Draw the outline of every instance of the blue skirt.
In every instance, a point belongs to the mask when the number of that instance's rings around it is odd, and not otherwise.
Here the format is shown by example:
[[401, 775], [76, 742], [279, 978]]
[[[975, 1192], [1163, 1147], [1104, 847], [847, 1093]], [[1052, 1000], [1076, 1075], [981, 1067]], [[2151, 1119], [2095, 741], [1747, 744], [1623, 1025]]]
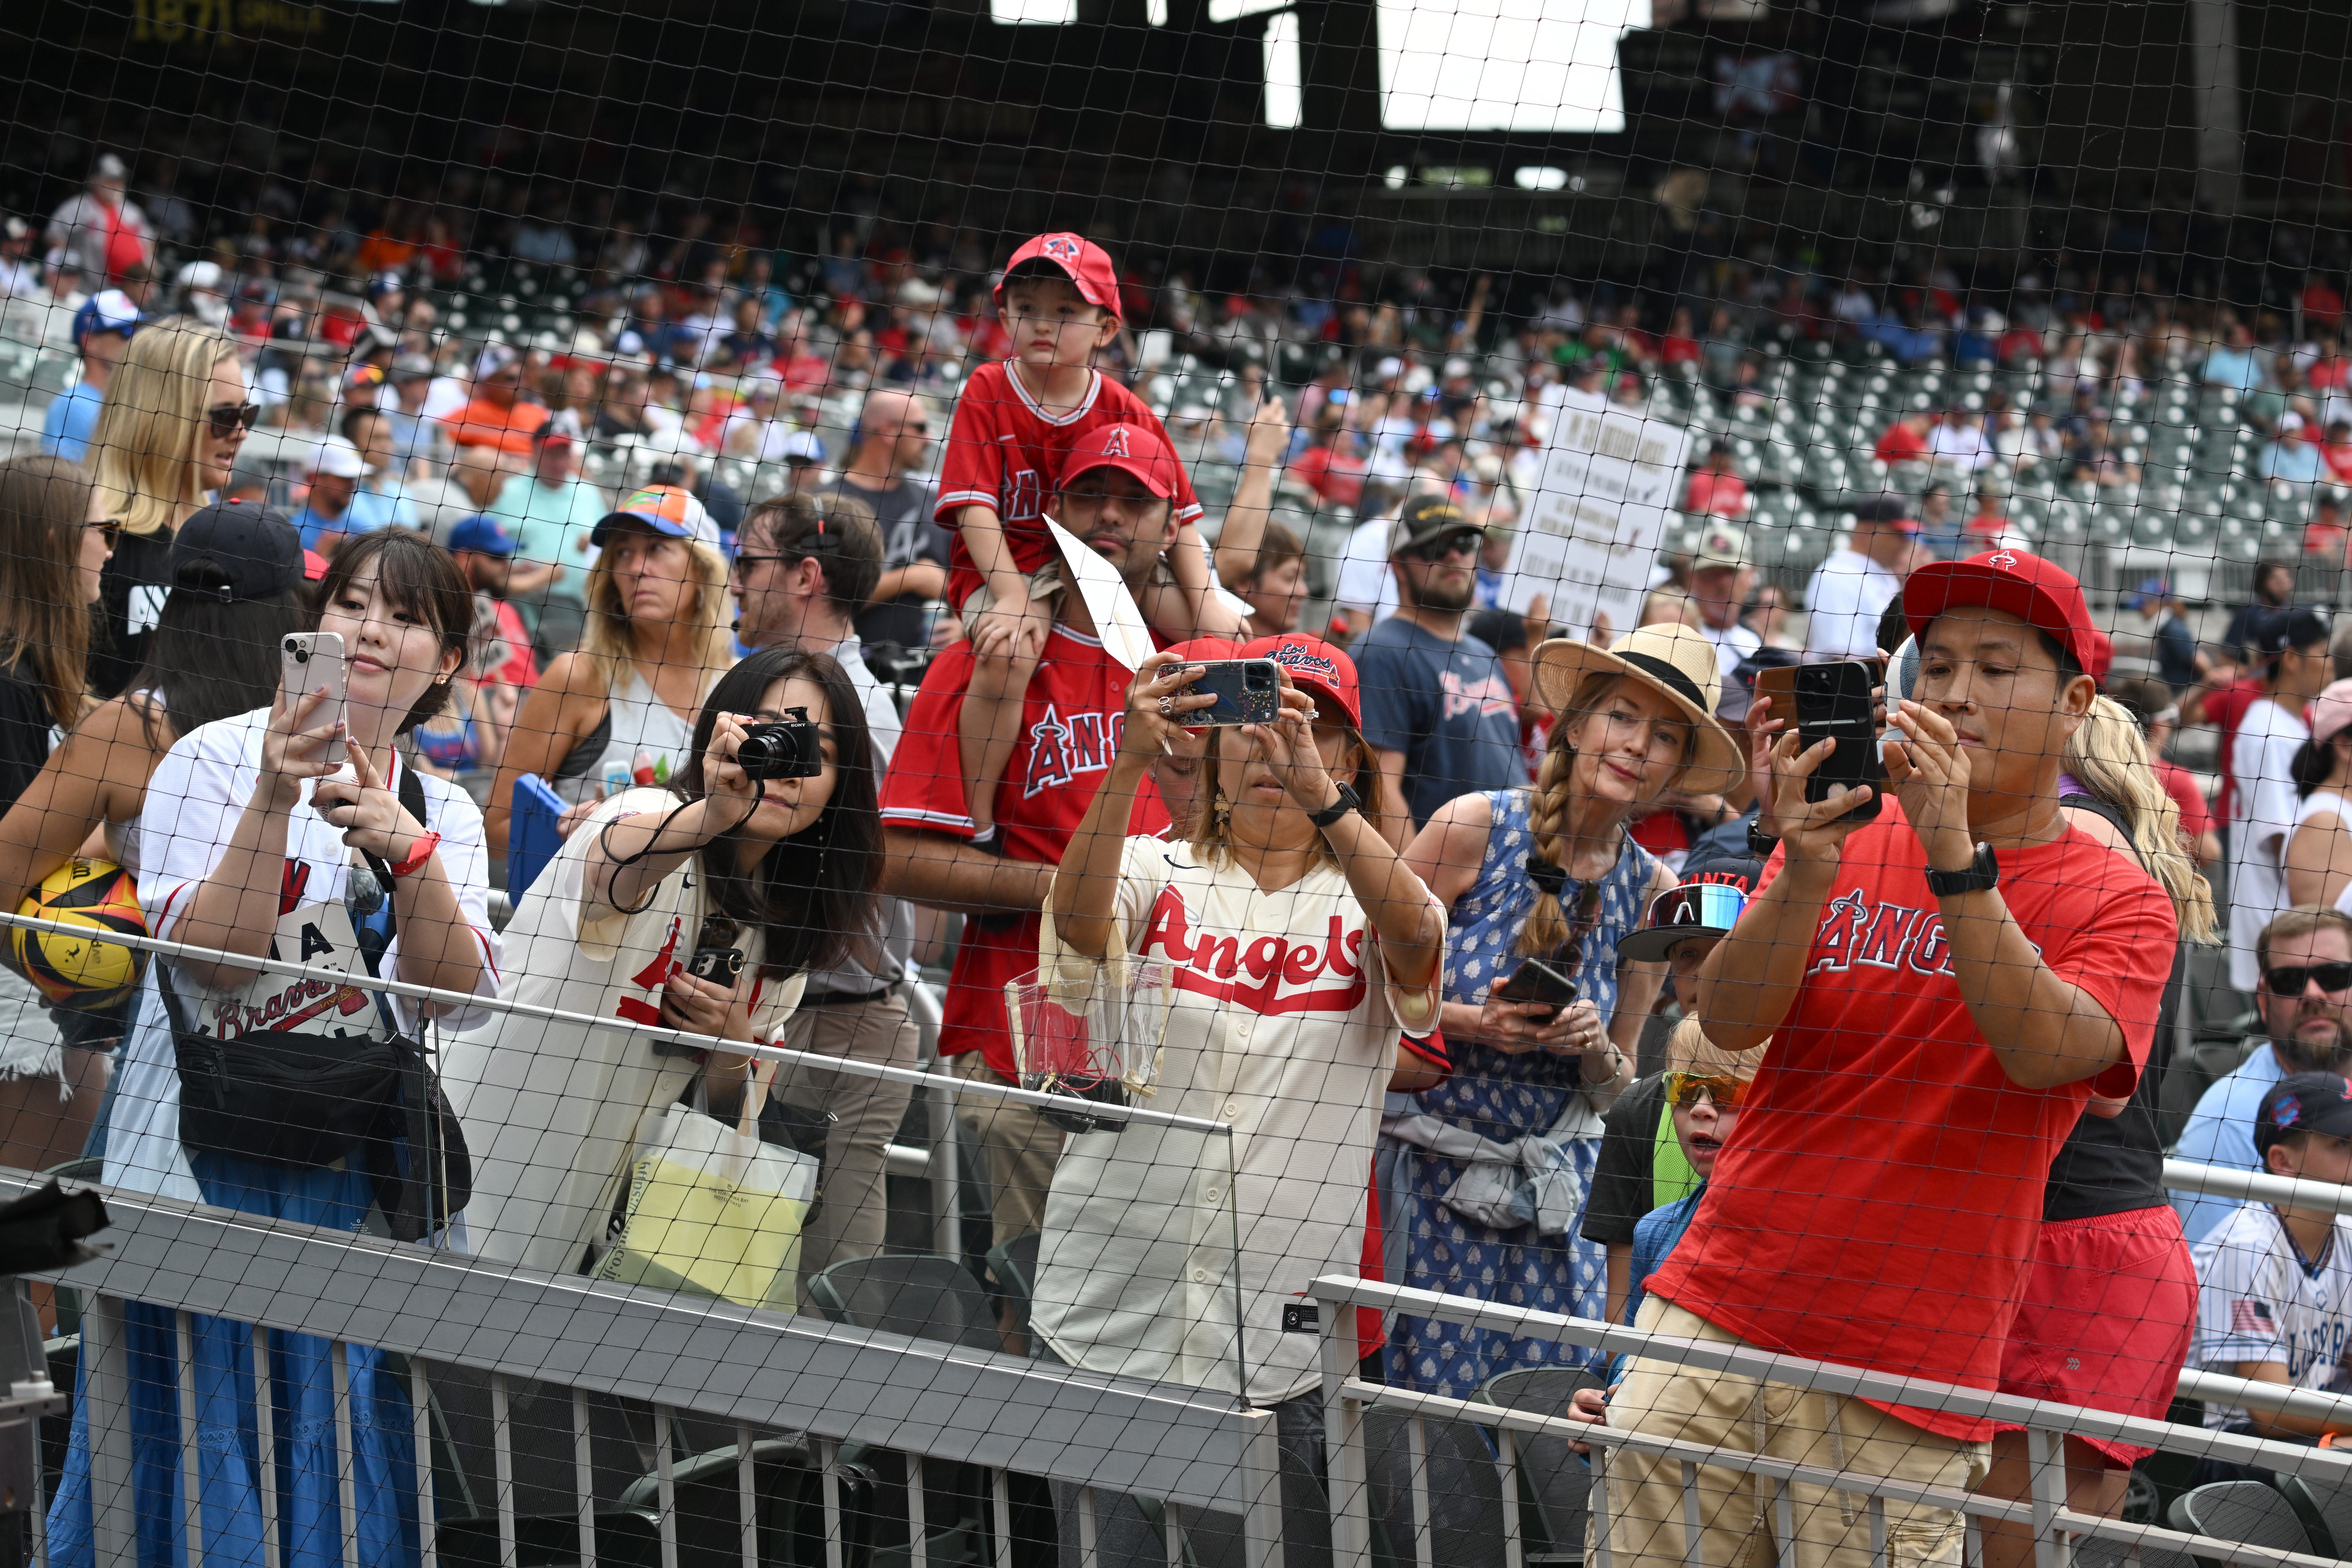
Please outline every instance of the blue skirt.
[[[265, 1562], [252, 1327], [225, 1319], [192, 1314], [198, 1492], [205, 1563], [261, 1568]], [[287, 1568], [341, 1568], [343, 1553], [331, 1341], [280, 1331], [270, 1336], [268, 1373], [272, 1406], [280, 1562]], [[173, 1310], [129, 1301], [125, 1305], [134, 1512], [139, 1568], [184, 1568], [187, 1561], [184, 1508], [178, 1352]], [[412, 1568], [420, 1556], [412, 1405], [402, 1379], [374, 1348], [347, 1344], [358, 1558], [363, 1568]], [[356, 1231], [363, 1222], [373, 1197], [365, 1172], [325, 1168], [300, 1172], [192, 1152], [191, 1165], [207, 1204], [330, 1228]], [[48, 1555], [55, 1568], [97, 1568], [91, 1518], [87, 1363], [78, 1369], [69, 1450], [47, 1521]]]

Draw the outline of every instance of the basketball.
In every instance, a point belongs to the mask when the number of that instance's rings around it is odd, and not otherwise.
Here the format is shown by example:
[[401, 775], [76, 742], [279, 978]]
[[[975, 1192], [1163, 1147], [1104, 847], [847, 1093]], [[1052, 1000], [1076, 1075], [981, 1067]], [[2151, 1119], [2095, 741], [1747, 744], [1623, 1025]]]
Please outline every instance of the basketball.
[[88, 936], [12, 927], [9, 944], [14, 963], [51, 1004], [89, 1009], [104, 1008], [127, 994], [142, 978], [147, 954], [104, 940], [107, 935], [146, 936], [147, 928], [136, 897], [135, 878], [118, 865], [76, 858], [52, 874], [19, 906], [18, 914], [63, 922], [88, 930]]

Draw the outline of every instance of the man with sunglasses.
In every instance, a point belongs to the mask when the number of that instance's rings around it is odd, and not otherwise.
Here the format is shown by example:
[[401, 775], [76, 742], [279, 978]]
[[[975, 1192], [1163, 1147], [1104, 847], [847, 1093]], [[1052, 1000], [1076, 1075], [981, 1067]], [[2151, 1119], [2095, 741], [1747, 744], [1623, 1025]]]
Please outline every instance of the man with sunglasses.
[[[2182, 1161], [2257, 1172], [2264, 1168], [2253, 1137], [2257, 1109], [2268, 1089], [2291, 1073], [2318, 1071], [2343, 1074], [2352, 1066], [2352, 916], [2331, 909], [2298, 908], [2281, 912], [2260, 932], [2256, 945], [2263, 982], [2254, 1002], [2266, 1037], [2236, 1069], [2208, 1086], [2180, 1133], [2174, 1153]], [[2171, 1194], [2190, 1245], [2203, 1243], [2240, 1205], [2236, 1200], [2177, 1190]]]
[[856, 613], [856, 632], [866, 645], [891, 643], [903, 648], [919, 649], [928, 642], [924, 605], [945, 597], [951, 533], [934, 521], [936, 487], [911, 477], [923, 466], [931, 446], [931, 420], [920, 398], [895, 388], [868, 392], [854, 431], [852, 449], [830, 493], [857, 500], [872, 510], [882, 534], [883, 573], [868, 604]]
[[[1443, 805], [1463, 795], [1517, 787], [1529, 783], [1514, 694], [1496, 650], [1462, 629], [1475, 600], [1479, 554], [1486, 535], [1444, 496], [1423, 495], [1408, 499], [1389, 531], [1389, 555], [1401, 602], [1396, 614], [1374, 626], [1354, 655], [1360, 676], [1365, 734], [1390, 782], [1404, 800], [1415, 832]], [[1382, 824], [1392, 837], [1403, 825]]]

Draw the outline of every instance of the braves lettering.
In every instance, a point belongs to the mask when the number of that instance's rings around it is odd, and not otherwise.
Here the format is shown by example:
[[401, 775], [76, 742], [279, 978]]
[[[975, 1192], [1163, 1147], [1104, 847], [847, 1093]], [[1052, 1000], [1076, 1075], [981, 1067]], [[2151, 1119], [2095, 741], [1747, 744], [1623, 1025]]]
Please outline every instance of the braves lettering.
[[1048, 788], [1068, 785], [1077, 775], [1105, 772], [1116, 752], [1123, 731], [1124, 713], [1096, 710], [1075, 713], [1065, 719], [1050, 702], [1028, 731], [1029, 753], [1023, 795], [1032, 798]]
[[1444, 697], [1444, 717], [1450, 719], [1475, 711], [1484, 714], [1517, 713], [1517, 702], [1506, 679], [1497, 673], [1472, 681], [1465, 681], [1455, 672], [1448, 670], [1441, 673], [1440, 685]]
[[295, 980], [257, 1005], [233, 999], [216, 999], [212, 1004], [212, 1034], [224, 1041], [248, 1033], [295, 1030], [314, 1020], [332, 1016], [350, 1016], [370, 1007], [368, 994], [352, 986], [325, 978], [307, 977]]
[[[1223, 1001], [1231, 1000], [1263, 1015], [1304, 1012], [1350, 1012], [1362, 1002], [1367, 989], [1358, 960], [1365, 931], [1360, 928], [1344, 931], [1338, 915], [1328, 917], [1327, 931], [1319, 943], [1295, 943], [1282, 935], [1245, 938], [1192, 933], [1187, 908], [1175, 887], [1162, 888], [1150, 914], [1140, 950], [1146, 956], [1157, 952], [1170, 962], [1172, 984], [1179, 989]], [[1342, 983], [1300, 990], [1326, 978]]]
[[1810, 973], [1841, 973], [1857, 965], [1887, 970], [1905, 968], [1924, 976], [1954, 974], [1940, 912], [1892, 904], [1873, 904], [1859, 887], [1828, 903], [1816, 934]]

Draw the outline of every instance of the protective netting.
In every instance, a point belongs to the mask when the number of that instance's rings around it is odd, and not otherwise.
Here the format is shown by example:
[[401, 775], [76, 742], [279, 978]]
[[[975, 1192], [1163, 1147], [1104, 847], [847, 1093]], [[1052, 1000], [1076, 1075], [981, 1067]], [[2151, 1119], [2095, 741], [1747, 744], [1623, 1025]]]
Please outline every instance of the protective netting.
[[69, 1398], [36, 1445], [0, 1423], [0, 1551], [85, 1564], [1071, 1563], [1602, 1563], [2021, 1564], [2114, 1517], [2327, 1556], [2352, 1549], [2336, 1431], [2352, 1320], [2352, 651], [2330, 623], [2352, 563], [2343, 18], [2270, 7], [1745, 0], [1013, 0], [597, 10], [529, 1], [121, 0], [0, 18], [17, 80], [0, 149], [0, 1166], [104, 1186], [116, 1247], [0, 1310], [12, 1399]]

